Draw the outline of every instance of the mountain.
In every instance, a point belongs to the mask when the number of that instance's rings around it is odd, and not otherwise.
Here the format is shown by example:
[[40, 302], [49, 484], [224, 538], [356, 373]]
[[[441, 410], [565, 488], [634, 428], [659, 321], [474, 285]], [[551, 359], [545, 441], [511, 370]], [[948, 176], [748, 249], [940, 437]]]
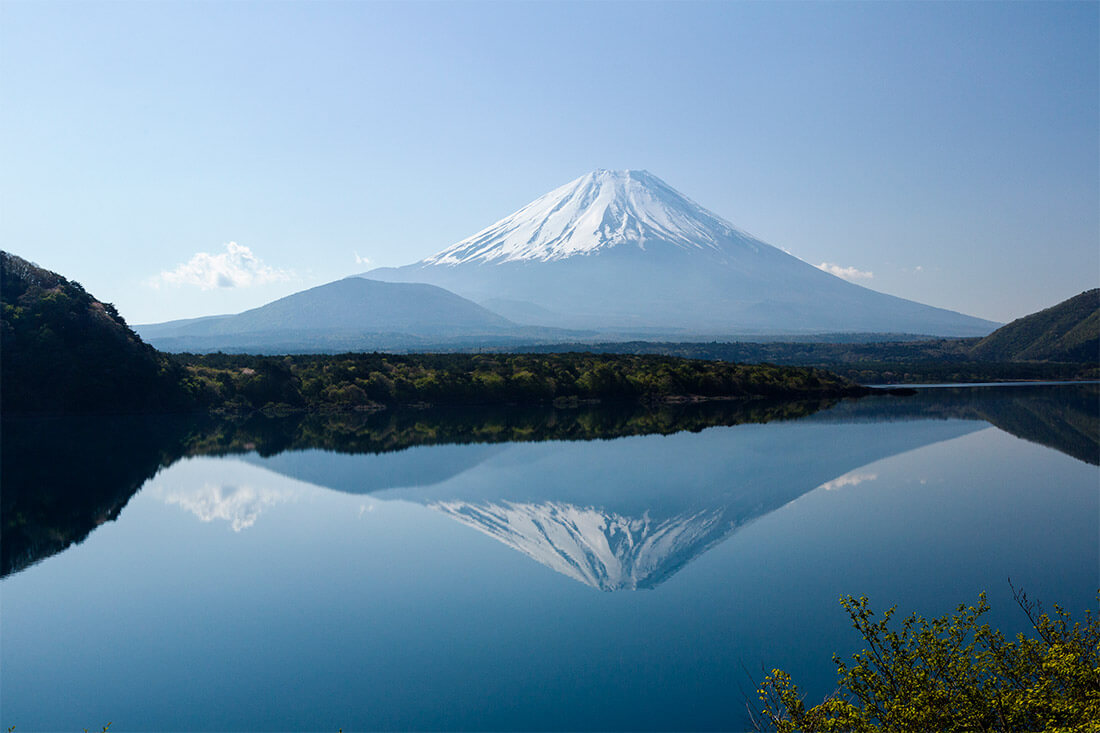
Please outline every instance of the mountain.
[[243, 313], [138, 326], [139, 333], [153, 345], [168, 351], [256, 350], [267, 351], [281, 347], [288, 351], [372, 348], [385, 344], [416, 345], [419, 339], [442, 341], [461, 336], [472, 338], [482, 335], [502, 335], [515, 331], [515, 324], [473, 302], [433, 285], [382, 282], [355, 277], [337, 281], [296, 293]]
[[1051, 307], [1016, 320], [995, 331], [977, 343], [970, 352], [976, 358], [993, 361], [1100, 362], [1100, 289], [1091, 289]]
[[[369, 493], [381, 500], [400, 500], [422, 504], [485, 534], [564, 575], [601, 590], [654, 588], [742, 527], [814, 489], [834, 485], [845, 476], [848, 483], [873, 479], [863, 468], [876, 460], [982, 429], [979, 423], [944, 419], [908, 420], [885, 432], [877, 421], [849, 417], [846, 424], [784, 421], [711, 428], [700, 431], [592, 441], [559, 441], [415, 448], [405, 452], [341, 455], [315, 450], [282, 453], [274, 456], [246, 455], [243, 460], [308, 483], [351, 493]], [[683, 456], [678, 468], [669, 470], [667, 455]]]
[[985, 336], [999, 324], [879, 293], [835, 277], [749, 235], [695, 203], [649, 172], [596, 170], [546, 194], [506, 218], [420, 262], [398, 268], [377, 268], [362, 276], [390, 282], [429, 282], [479, 302], [490, 302], [527, 323], [570, 328], [594, 328], [621, 332], [708, 335], [763, 333], [868, 332], [918, 333], [948, 336]]
[[2, 386], [0, 401], [4, 414], [41, 412], [62, 413], [144, 412], [178, 409], [187, 400], [180, 385], [181, 370], [147, 344], [131, 330], [112, 304], [99, 301], [78, 283], [7, 252], [0, 252], [0, 342]]

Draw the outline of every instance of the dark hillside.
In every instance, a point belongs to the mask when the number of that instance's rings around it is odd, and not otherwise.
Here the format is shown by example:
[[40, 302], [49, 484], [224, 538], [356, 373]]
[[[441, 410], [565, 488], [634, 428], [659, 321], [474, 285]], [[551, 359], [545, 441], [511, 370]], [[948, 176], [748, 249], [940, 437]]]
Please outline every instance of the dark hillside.
[[184, 405], [180, 368], [146, 344], [129, 328], [112, 304], [98, 301], [79, 284], [9, 253], [0, 252], [0, 301], [3, 311], [0, 320], [0, 407], [4, 414], [39, 412], [85, 413], [162, 411]]
[[1100, 289], [1091, 289], [1049, 308], [1016, 320], [1002, 327], [978, 342], [971, 350], [976, 359], [992, 361], [1100, 362]]

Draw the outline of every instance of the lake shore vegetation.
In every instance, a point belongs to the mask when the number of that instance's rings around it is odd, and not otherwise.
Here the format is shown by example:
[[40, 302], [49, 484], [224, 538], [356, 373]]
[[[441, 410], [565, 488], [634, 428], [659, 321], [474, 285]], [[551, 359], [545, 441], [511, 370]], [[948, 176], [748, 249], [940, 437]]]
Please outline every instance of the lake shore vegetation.
[[215, 411], [288, 410], [371, 410], [402, 406], [478, 406], [641, 402], [651, 404], [742, 398], [801, 399], [866, 395], [867, 389], [820, 369], [766, 365], [745, 365], [650, 355], [599, 355], [580, 353], [541, 355], [493, 354], [435, 354], [395, 355], [374, 353], [272, 357], [218, 354], [173, 356], [173, 361], [185, 370], [184, 386], [193, 404]]
[[976, 605], [959, 605], [956, 611], [930, 620], [912, 613], [897, 626], [891, 624], [896, 607], [876, 617], [867, 598], [844, 597], [839, 600], [867, 646], [846, 662], [834, 655], [838, 678], [837, 691], [816, 706], [808, 707], [789, 673], [776, 669], [766, 676], [758, 692], [763, 708], [760, 728], [784, 733], [826, 731], [870, 732], [875, 731], [1097, 731], [1100, 719], [1100, 618], [1087, 610], [1084, 621], [1074, 622], [1065, 610], [1056, 605], [1052, 616], [1014, 587], [1014, 595], [1031, 628], [1031, 634], [1018, 634], [1014, 641], [980, 621], [989, 608], [984, 592]]

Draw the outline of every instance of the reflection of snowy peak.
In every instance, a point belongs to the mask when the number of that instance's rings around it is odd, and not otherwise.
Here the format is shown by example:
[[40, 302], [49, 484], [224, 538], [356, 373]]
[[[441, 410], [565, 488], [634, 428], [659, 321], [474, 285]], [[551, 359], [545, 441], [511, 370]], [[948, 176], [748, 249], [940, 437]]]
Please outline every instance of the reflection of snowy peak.
[[[607, 441], [562, 441], [434, 446], [380, 454], [335, 454], [316, 449], [242, 459], [314, 485], [422, 505], [452, 517], [572, 579], [600, 589], [653, 588], [742, 527], [814, 489], [834, 490], [873, 479], [876, 471], [866, 467], [880, 459], [982, 429], [983, 423], [941, 419], [907, 421], [884, 431], [878, 423], [846, 413], [843, 421], [828, 424], [811, 420], [742, 425], [666, 435], [636, 436]], [[253, 485], [242, 478], [233, 485]]]
[[492, 502], [475, 504], [459, 501], [443, 501], [431, 504], [431, 508], [443, 512], [523, 553], [556, 571], [588, 585], [604, 590], [652, 588], [678, 570], [688, 561], [722, 539], [735, 527], [735, 523], [725, 520], [725, 512], [719, 507], [659, 520], [651, 518], [648, 512], [640, 517], [628, 517], [590, 507], [584, 508], [561, 502], [526, 503]]

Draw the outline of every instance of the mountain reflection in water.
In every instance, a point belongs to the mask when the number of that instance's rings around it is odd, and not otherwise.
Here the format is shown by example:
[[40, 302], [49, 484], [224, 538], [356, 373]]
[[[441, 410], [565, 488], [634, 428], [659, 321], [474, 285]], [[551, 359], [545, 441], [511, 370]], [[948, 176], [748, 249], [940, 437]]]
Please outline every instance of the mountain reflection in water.
[[[14, 573], [83, 539], [99, 524], [116, 518], [129, 499], [157, 472], [187, 456], [232, 455], [275, 472], [335, 490], [420, 503], [454, 518], [578, 581], [606, 590], [653, 587], [741, 527], [816, 488], [835, 489], [876, 478], [863, 467], [887, 457], [984, 428], [986, 423], [1093, 464], [1100, 462], [1096, 384], [1049, 387], [929, 390], [908, 398], [877, 396], [835, 404], [708, 403], [657, 409], [571, 409], [425, 411], [218, 421], [210, 418], [5, 419], [3, 424], [2, 573]], [[222, 486], [176, 487], [161, 496], [206, 520], [225, 519], [238, 531], [248, 528], [272, 502], [291, 500], [230, 482]], [[883, 431], [881, 421], [904, 422]]]
[[[380, 499], [398, 499], [423, 504], [477, 529], [549, 567], [579, 581], [604, 590], [652, 588], [742, 526], [819, 487], [883, 458], [982, 429], [983, 423], [957, 420], [910, 421], [883, 432], [878, 422], [815, 423], [802, 420], [759, 425], [746, 425], [665, 436], [637, 436], [612, 441], [515, 443], [499, 446], [477, 446], [466, 454], [467, 462], [446, 461], [452, 473], [443, 477], [430, 459], [437, 449], [415, 448], [405, 454], [332, 456], [322, 451], [289, 452], [265, 459], [251, 455], [244, 460], [301, 481], [349, 493], [371, 493]], [[394, 470], [394, 460], [401, 460], [405, 471]]]

